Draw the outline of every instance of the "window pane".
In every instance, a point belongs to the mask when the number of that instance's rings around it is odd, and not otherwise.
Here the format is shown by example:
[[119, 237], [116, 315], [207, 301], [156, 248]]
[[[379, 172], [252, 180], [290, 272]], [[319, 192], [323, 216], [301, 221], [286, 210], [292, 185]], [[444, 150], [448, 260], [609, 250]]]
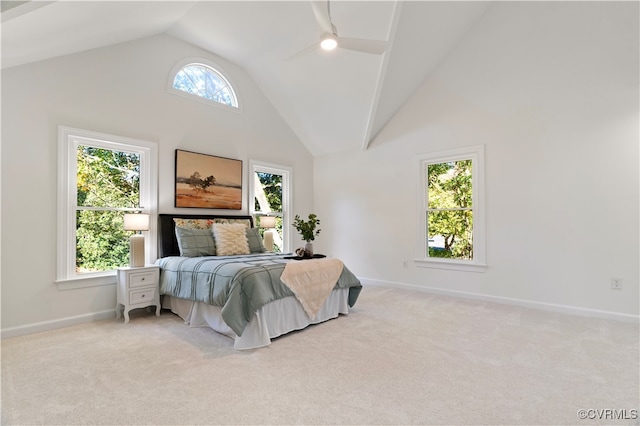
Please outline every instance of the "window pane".
[[183, 69], [182, 71], [178, 72], [174, 80], [173, 87], [179, 90], [187, 92], [193, 94], [197, 94], [197, 89], [193, 81], [187, 74]]
[[255, 189], [255, 202], [254, 207], [256, 212], [261, 212], [265, 213], [274, 212], [282, 213], [282, 175], [260, 172], [256, 172]]
[[[282, 204], [283, 190], [283, 175], [272, 173], [256, 171], [254, 175], [254, 210], [258, 213], [276, 213], [276, 225], [272, 230], [275, 234], [273, 239], [274, 243], [273, 252], [283, 252], [283, 247], [284, 235], [282, 214], [284, 213]], [[258, 226], [260, 226], [260, 216], [258, 216]], [[265, 230], [261, 228], [261, 234], [264, 235]]]
[[176, 75], [173, 82], [173, 88], [196, 95], [205, 99], [237, 108], [237, 103], [235, 95], [227, 80], [222, 75], [212, 68], [203, 65], [194, 64], [183, 67]]
[[133, 208], [140, 207], [140, 155], [80, 145], [77, 151], [77, 206], [91, 207]]
[[[275, 217], [275, 228], [270, 229], [273, 233], [273, 246], [271, 249], [272, 252], [279, 253], [283, 253], [283, 222], [282, 217]], [[259, 228], [260, 235], [262, 236], [264, 242], [264, 233], [268, 231], [268, 229], [260, 228], [260, 217], [258, 217], [258, 221], [257, 225]], [[268, 252], [271, 247], [267, 247]]]
[[473, 212], [470, 210], [458, 210], [448, 211], [427, 211], [428, 257], [452, 258], [454, 259], [469, 260], [473, 260]]
[[183, 69], [184, 72], [188, 77], [191, 81], [196, 91], [195, 93], [201, 96], [205, 93], [205, 84], [204, 80], [205, 72], [204, 68], [200, 66], [190, 66]]
[[217, 102], [225, 104], [231, 106], [233, 105], [233, 99], [231, 95], [230, 91], [228, 87], [226, 87], [215, 93], [213, 99]]
[[427, 165], [428, 198], [428, 209], [464, 208], [472, 206], [472, 160], [462, 160], [460, 161], [431, 164]]
[[205, 75], [206, 91], [210, 94], [210, 98], [212, 98], [212, 95], [216, 93], [225, 87], [225, 85], [216, 74], [210, 72]]
[[78, 274], [112, 270], [118, 267], [128, 266], [129, 261], [129, 238], [133, 232], [123, 230], [123, 220], [124, 212], [80, 210], [76, 212], [76, 270]]

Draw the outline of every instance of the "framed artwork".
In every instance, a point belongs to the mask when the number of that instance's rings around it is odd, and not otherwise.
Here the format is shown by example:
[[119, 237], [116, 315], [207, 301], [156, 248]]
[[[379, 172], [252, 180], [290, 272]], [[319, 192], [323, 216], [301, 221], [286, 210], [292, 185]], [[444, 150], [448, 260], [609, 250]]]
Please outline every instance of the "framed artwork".
[[180, 150], [176, 150], [175, 159], [175, 207], [242, 210], [242, 161], [238, 160]]

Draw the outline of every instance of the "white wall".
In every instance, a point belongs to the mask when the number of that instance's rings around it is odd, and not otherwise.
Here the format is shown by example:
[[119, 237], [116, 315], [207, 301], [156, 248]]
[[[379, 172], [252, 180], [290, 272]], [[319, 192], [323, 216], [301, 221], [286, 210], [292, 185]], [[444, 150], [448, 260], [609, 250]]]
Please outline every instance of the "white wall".
[[[623, 318], [638, 314], [639, 250], [639, 34], [637, 2], [497, 2], [383, 130], [367, 151], [345, 153], [315, 158], [314, 203], [324, 229], [316, 244], [319, 250], [340, 257], [359, 276], [371, 282], [397, 283], [457, 294], [548, 308]], [[417, 229], [417, 178], [415, 154], [485, 143], [486, 155], [487, 253], [488, 269], [483, 273], [449, 271], [416, 267], [402, 268], [402, 260], [415, 258], [415, 236]], [[623, 277], [623, 291], [610, 290], [610, 277]]]
[[[132, 42], [8, 69], [2, 71], [2, 324], [3, 336], [114, 315], [115, 285], [73, 290], [59, 291], [54, 281], [56, 276], [56, 178], [57, 126], [62, 125], [157, 142], [159, 146], [159, 212], [211, 213], [208, 209], [174, 209], [174, 152], [176, 148], [244, 160], [245, 190], [249, 158], [293, 167], [293, 197], [295, 210], [311, 211], [313, 159], [245, 71], [226, 61], [168, 36], [157, 36]], [[168, 93], [166, 87], [171, 69], [182, 59], [196, 56], [208, 59], [219, 65], [236, 86], [244, 113], [238, 114]], [[245, 211], [214, 211], [212, 212], [246, 214], [247, 197], [244, 198]]]

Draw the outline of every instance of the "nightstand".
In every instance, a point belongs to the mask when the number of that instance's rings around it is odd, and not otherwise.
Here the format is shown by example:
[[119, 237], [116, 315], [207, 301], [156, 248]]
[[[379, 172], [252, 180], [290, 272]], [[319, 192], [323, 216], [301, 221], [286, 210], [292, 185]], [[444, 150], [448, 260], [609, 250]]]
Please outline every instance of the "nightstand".
[[123, 309], [125, 320], [125, 324], [129, 322], [129, 311], [133, 309], [142, 308], [154, 305], [156, 306], [156, 316], [160, 316], [159, 277], [159, 267], [152, 265], [141, 267], [126, 267], [117, 269], [117, 291], [116, 318], [120, 318], [120, 305], [123, 305]]

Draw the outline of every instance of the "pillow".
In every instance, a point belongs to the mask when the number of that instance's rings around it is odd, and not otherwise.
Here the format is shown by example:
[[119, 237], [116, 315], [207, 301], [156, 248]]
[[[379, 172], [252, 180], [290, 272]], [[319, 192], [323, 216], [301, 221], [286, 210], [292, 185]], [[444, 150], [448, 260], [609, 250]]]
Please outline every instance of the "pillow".
[[211, 230], [211, 227], [214, 222], [212, 219], [194, 219], [174, 218], [175, 228], [203, 229]]
[[175, 230], [177, 240], [180, 251], [180, 255], [185, 257], [214, 256], [216, 255], [216, 248], [214, 239], [210, 229], [206, 229], [186, 228], [176, 227]]
[[264, 246], [262, 238], [259, 233], [259, 230], [256, 228], [247, 228], [246, 231], [246, 235], [248, 242], [249, 248], [251, 253], [262, 253], [266, 252], [266, 248]]
[[244, 218], [219, 218], [215, 217], [217, 218], [203, 219], [173, 218], [176, 227], [185, 228], [208, 229], [212, 228], [213, 223], [243, 223], [248, 229], [251, 225], [250, 219]]
[[243, 224], [224, 224], [214, 223], [212, 227], [216, 248], [217, 255], [223, 256], [228, 255], [250, 254], [250, 251], [246, 234], [246, 226]]

